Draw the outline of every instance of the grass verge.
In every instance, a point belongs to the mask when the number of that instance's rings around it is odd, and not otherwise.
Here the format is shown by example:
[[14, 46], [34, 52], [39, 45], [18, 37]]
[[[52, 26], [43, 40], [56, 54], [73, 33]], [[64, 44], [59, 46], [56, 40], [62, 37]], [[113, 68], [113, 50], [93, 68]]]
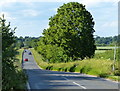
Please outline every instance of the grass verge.
[[120, 77], [119, 76], [115, 76], [112, 70], [112, 66], [113, 62], [111, 60], [103, 59], [97, 59], [91, 58], [93, 59], [88, 59], [80, 61], [71, 62], [65, 63], [49, 63], [43, 61], [43, 59], [42, 61], [43, 57], [33, 49], [29, 49], [32, 51], [34, 58], [39, 66], [44, 69], [49, 70], [59, 71], [70, 72], [77, 72], [86, 74], [93, 75], [100, 77], [107, 78], [117, 81], [120, 80]]
[[20, 49], [17, 51], [16, 60], [14, 63], [14, 64], [16, 67], [16, 74], [17, 72], [16, 76], [19, 78], [17, 79], [21, 79], [16, 81], [17, 85], [16, 89], [26, 90], [24, 89], [26, 89], [26, 85], [27, 77], [24, 72], [21, 65], [22, 61], [22, 55], [23, 49]]

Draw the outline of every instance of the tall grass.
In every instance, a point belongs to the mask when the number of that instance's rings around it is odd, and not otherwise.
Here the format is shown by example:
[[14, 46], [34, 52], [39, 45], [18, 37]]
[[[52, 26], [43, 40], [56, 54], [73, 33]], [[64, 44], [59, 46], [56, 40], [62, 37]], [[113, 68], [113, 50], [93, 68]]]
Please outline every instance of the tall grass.
[[14, 63], [14, 66], [16, 66], [16, 70], [17, 74], [15, 75], [19, 78], [17, 79], [21, 79], [19, 80], [13, 81], [15, 82], [17, 87], [15, 88], [18, 89], [19, 89], [23, 91], [26, 89], [26, 85], [27, 77], [24, 72], [22, 68], [22, 55], [23, 49], [19, 49], [18, 51], [17, 49], [16, 60]]
[[[110, 60], [114, 60], [114, 51], [113, 49], [111, 50], [107, 50], [103, 52], [96, 53], [94, 57], [96, 59], [103, 59]], [[116, 56], [115, 57], [116, 57], [116, 61], [120, 61], [119, 57], [118, 53], [119, 55], [118, 50], [117, 48], [116, 52]], [[102, 51], [103, 51], [103, 50], [102, 49]]]
[[115, 76], [112, 70], [112, 68], [113, 62], [110, 60], [98, 58], [97, 60], [97, 58], [87, 59], [81, 61], [77, 61], [64, 63], [49, 63], [45, 62], [42, 60], [42, 56], [33, 49], [31, 49], [31, 50], [36, 61], [39, 66], [44, 69], [49, 70], [59, 71], [70, 72], [76, 72], [83, 73], [91, 75], [95, 75], [100, 77], [104, 77], [108, 78], [108, 77], [115, 80], [119, 80], [115, 78], [119, 77], [117, 76]]
[[14, 65], [18, 67], [18, 68], [16, 69], [21, 70], [22, 57], [22, 55], [23, 49], [19, 49], [18, 51], [17, 49], [16, 60], [14, 63]]

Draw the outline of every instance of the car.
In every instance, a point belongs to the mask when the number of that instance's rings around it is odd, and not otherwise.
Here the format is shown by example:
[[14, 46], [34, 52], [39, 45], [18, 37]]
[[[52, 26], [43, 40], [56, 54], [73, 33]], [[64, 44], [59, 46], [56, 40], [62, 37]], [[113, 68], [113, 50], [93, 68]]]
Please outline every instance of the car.
[[24, 61], [28, 61], [28, 58], [25, 58]]
[[32, 55], [31, 51], [30, 53], [29, 51], [29, 55]]
[[26, 50], [23, 51], [26, 52]]

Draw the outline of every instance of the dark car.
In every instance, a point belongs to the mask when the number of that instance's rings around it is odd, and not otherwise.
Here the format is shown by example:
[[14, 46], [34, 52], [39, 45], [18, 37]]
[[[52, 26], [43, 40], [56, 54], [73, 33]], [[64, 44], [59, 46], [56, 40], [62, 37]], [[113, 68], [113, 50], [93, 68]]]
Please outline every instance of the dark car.
[[28, 61], [28, 58], [25, 58], [24, 61]]
[[32, 55], [31, 51], [30, 53], [29, 51], [29, 55]]

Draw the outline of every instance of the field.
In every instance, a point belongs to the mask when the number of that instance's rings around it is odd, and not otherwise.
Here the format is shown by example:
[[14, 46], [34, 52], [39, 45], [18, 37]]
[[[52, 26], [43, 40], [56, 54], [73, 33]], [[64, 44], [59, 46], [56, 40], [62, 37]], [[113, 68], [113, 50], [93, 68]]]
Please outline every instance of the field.
[[[97, 51], [96, 49], [94, 58], [99, 59], [105, 59], [110, 60], [114, 60], [114, 56], [115, 52], [114, 54], [115, 50], [114, 47], [97, 47]], [[118, 62], [118, 59], [120, 61], [119, 55], [117, 54], [119, 54], [118, 51], [119, 53], [118, 48], [116, 48], [116, 53], [115, 58]]]
[[95, 53], [102, 53], [106, 51], [107, 50], [111, 50], [115, 48], [113, 47], [97, 47], [97, 51], [96, 49]]
[[[95, 55], [95, 58], [82, 60], [83, 61], [79, 61], [64, 63], [49, 63], [45, 62], [42, 60], [42, 56], [39, 54], [33, 49], [31, 49], [31, 50], [36, 61], [39, 66], [44, 69], [49, 70], [59, 71], [72, 72], [76, 72], [83, 73], [91, 75], [95, 75], [99, 77], [110, 78], [108, 79], [118, 80], [118, 74], [119, 74], [118, 70], [117, 70], [113, 72], [112, 69], [113, 62], [112, 59], [102, 58], [96, 58], [99, 57]], [[118, 65], [117, 61], [115, 65], [116, 69], [118, 69]], [[103, 53], [103, 54], [107, 51], [103, 52], [102, 51], [99, 56], [101, 56], [101, 54]], [[96, 53], [97, 55], [100, 53]], [[102, 55], [103, 56], [104, 56], [106, 55]]]

